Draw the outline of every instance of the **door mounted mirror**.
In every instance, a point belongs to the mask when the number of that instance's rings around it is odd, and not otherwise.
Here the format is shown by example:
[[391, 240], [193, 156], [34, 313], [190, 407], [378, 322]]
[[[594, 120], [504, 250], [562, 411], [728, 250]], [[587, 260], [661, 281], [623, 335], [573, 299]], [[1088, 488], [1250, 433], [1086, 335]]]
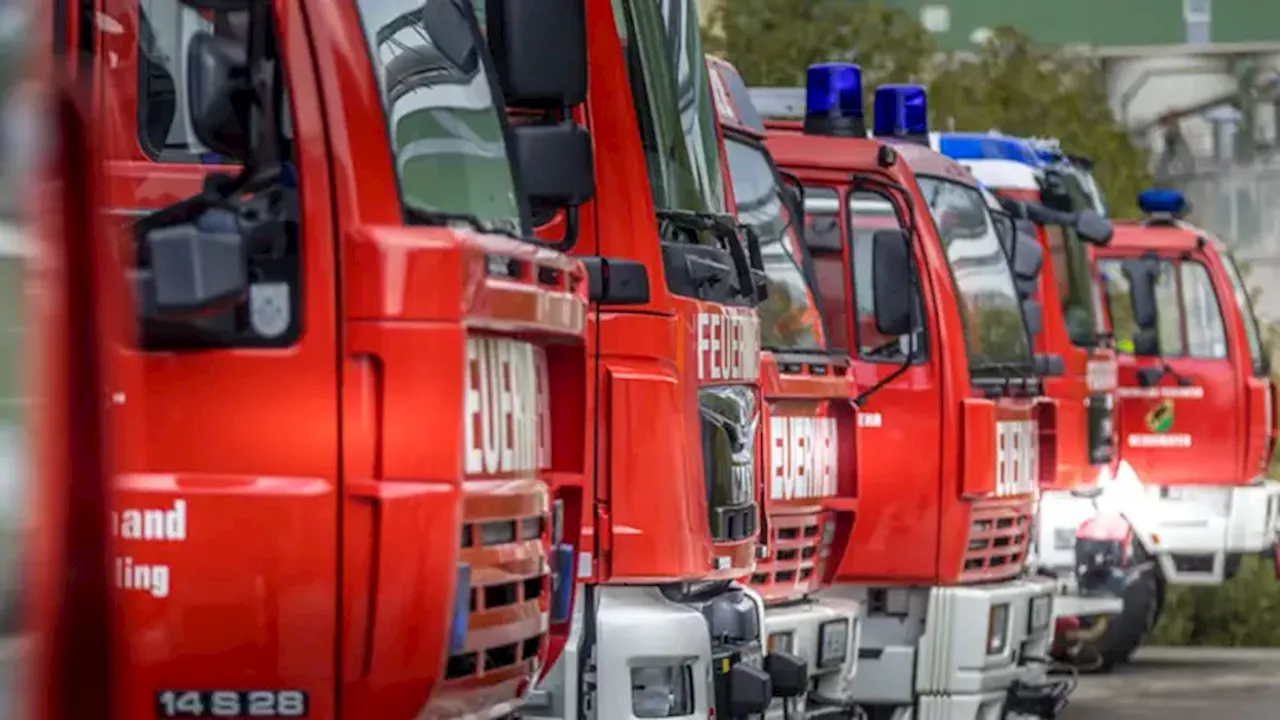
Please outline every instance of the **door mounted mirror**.
[[587, 45], [585, 23], [585, 0], [485, 0], [485, 18], [490, 49], [494, 57], [499, 83], [508, 106], [543, 109], [556, 109], [577, 105], [585, 101], [587, 89]]
[[209, 313], [239, 300], [247, 294], [249, 286], [247, 244], [234, 213], [223, 209], [207, 210], [191, 222], [141, 231], [139, 258], [143, 267], [138, 278], [140, 295], [139, 302], [144, 318], [162, 321], [175, 321]]
[[249, 146], [250, 112], [253, 102], [253, 91], [249, 76], [247, 49], [244, 42], [201, 32], [192, 37], [188, 50], [187, 86], [189, 119], [196, 138], [211, 151], [236, 162], [246, 162]]
[[876, 230], [872, 238], [872, 282], [875, 307], [874, 317], [877, 333], [888, 336], [897, 336], [910, 333], [912, 329], [912, 297], [911, 286], [912, 270], [911, 251], [905, 234], [900, 228]]
[[1042, 308], [1039, 301], [1029, 298], [1025, 298], [1020, 301], [1020, 307], [1025, 326], [1029, 335], [1034, 336], [1040, 333], [1042, 329]]
[[1097, 246], [1105, 246], [1109, 244], [1114, 233], [1112, 223], [1093, 210], [1086, 209], [1079, 212], [1076, 216], [1074, 228], [1078, 236], [1084, 241]]
[[[1149, 330], [1154, 335], [1157, 325], [1157, 312], [1155, 290], [1160, 271], [1159, 261], [1142, 257], [1142, 259], [1124, 261], [1123, 269], [1130, 283], [1130, 297], [1135, 325], [1141, 330]], [[1135, 345], [1138, 340], [1135, 335]]]
[[792, 204], [791, 209], [794, 215], [798, 217], [803, 216], [803, 209], [805, 205], [805, 191], [802, 183], [798, 176], [789, 171], [779, 169], [778, 173], [780, 177], [782, 187], [787, 194]]

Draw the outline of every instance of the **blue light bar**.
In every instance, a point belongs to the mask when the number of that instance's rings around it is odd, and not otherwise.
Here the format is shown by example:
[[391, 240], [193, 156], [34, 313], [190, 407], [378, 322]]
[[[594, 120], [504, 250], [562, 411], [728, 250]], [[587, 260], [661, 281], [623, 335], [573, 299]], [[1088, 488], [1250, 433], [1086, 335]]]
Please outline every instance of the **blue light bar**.
[[861, 137], [865, 135], [865, 124], [862, 94], [862, 79], [860, 66], [850, 63], [831, 62], [809, 65], [806, 77], [806, 101], [804, 131], [809, 134]]
[[923, 86], [907, 84], [885, 84], [875, 90], [874, 107], [873, 134], [878, 137], [889, 137], [928, 142], [927, 96]]
[[956, 160], [1007, 160], [1041, 168], [1043, 162], [1030, 143], [1021, 139], [1003, 135], [970, 133], [941, 133], [939, 136], [938, 149], [940, 153]]
[[1184, 196], [1178, 190], [1152, 188], [1142, 191], [1137, 198], [1137, 203], [1141, 211], [1146, 215], [1166, 214], [1178, 217], [1186, 213], [1188, 205]]

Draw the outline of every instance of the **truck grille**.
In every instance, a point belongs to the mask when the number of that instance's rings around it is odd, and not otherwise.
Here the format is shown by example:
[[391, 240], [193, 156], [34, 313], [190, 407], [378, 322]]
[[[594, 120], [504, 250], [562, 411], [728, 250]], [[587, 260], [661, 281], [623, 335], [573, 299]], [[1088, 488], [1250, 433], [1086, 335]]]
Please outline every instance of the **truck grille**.
[[538, 659], [547, 637], [550, 590], [548, 548], [549, 504], [547, 487], [539, 480], [468, 481], [459, 560], [470, 568], [470, 594], [464, 647], [449, 656], [442, 696], [454, 695], [460, 691], [483, 694], [491, 703], [518, 698], [530, 678], [539, 670]]
[[767, 603], [802, 597], [817, 589], [823, 573], [823, 562], [829, 554], [834, 523], [828, 512], [819, 511], [799, 514], [773, 514], [770, 518], [769, 556], [759, 561], [751, 578], [751, 585]]
[[961, 583], [990, 581], [1006, 579], [1017, 575], [1021, 570], [1026, 557], [1030, 537], [1033, 501], [1029, 498], [1013, 502], [1003, 501], [976, 503], [973, 507], [971, 525], [959, 580]]

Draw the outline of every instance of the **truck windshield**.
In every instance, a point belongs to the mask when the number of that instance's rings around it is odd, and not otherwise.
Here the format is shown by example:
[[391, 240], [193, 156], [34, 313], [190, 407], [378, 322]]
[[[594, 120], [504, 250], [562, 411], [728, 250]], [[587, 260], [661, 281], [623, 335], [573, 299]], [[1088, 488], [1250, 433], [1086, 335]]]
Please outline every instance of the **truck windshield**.
[[739, 220], [754, 229], [758, 236], [769, 290], [768, 298], [756, 308], [760, 314], [762, 347], [770, 350], [821, 351], [826, 349], [822, 318], [812, 291], [801, 246], [782, 199], [782, 191], [770, 159], [761, 147], [727, 137], [725, 145]]
[[977, 188], [940, 178], [920, 176], [917, 180], [928, 207], [954, 278], [967, 345], [971, 372], [976, 375], [998, 375], [1016, 368], [1024, 368], [1030, 364], [1031, 351], [1011, 271], [985, 202]]
[[613, 0], [614, 15], [627, 64], [632, 93], [656, 209], [726, 213], [717, 126], [694, 0]]
[[356, 0], [380, 92], [407, 223], [432, 212], [471, 215], [486, 229], [516, 235], [523, 234], [522, 219], [504, 133], [503, 109], [495, 105], [496, 92], [482, 60], [485, 49], [476, 23], [460, 22], [449, 12], [433, 12], [433, 4], [446, 5], [446, 0]]
[[1253, 311], [1251, 298], [1233, 256], [1224, 250], [1221, 255], [1236, 303], [1242, 315], [1252, 368], [1255, 375], [1262, 376], [1267, 373], [1269, 363], [1264, 348], [1258, 323]]

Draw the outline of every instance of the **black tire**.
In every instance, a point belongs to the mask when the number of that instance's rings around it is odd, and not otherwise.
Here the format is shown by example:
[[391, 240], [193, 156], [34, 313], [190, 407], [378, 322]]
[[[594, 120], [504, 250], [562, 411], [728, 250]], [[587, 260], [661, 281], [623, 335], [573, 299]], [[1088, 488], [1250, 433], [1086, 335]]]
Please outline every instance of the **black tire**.
[[1120, 595], [1124, 604], [1120, 614], [1093, 621], [1107, 623], [1100, 635], [1087, 642], [1078, 654], [1077, 664], [1082, 672], [1110, 672], [1114, 667], [1129, 660], [1158, 619], [1163, 605], [1163, 582], [1155, 562], [1139, 550], [1132, 555], [1135, 565], [1127, 570]]

